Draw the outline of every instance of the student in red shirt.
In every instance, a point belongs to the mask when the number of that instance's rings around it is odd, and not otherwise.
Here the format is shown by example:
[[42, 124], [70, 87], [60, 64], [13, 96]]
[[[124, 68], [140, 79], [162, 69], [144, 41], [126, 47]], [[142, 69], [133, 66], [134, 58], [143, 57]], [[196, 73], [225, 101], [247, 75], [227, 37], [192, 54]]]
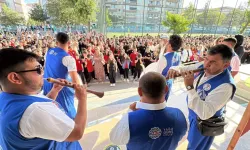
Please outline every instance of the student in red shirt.
[[95, 80], [94, 70], [92, 62], [91, 55], [89, 54], [88, 53], [86, 62], [87, 68], [89, 75], [90, 80], [86, 82], [89, 83], [93, 77]]
[[135, 72], [136, 60], [138, 53], [137, 52], [137, 48], [135, 47], [133, 47], [133, 51], [130, 55], [131, 63], [131, 72], [133, 76]]
[[86, 83], [86, 79], [84, 73], [83, 62], [79, 57], [79, 55], [76, 55], [76, 63], [77, 71], [79, 75], [80, 76], [83, 83], [84, 85]]
[[76, 58], [77, 53], [70, 47], [72, 46], [69, 46], [68, 52], [69, 56], [70, 54], [75, 60]]

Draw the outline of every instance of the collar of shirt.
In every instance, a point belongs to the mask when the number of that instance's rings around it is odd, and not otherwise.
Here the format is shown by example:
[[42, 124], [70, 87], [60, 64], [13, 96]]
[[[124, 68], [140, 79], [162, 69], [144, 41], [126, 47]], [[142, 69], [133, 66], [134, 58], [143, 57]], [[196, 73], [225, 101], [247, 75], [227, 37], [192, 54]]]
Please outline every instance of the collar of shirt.
[[219, 73], [215, 75], [205, 76], [205, 75], [204, 73], [201, 79], [201, 83], [200, 81], [199, 85], [213, 78], [213, 77], [217, 76], [222, 73], [224, 73], [222, 72], [220, 73]]
[[162, 102], [164, 103], [156, 104], [150, 104], [141, 102], [137, 102], [136, 107], [138, 109], [153, 110], [160, 110], [165, 108], [166, 107], [167, 107], [166, 101]]

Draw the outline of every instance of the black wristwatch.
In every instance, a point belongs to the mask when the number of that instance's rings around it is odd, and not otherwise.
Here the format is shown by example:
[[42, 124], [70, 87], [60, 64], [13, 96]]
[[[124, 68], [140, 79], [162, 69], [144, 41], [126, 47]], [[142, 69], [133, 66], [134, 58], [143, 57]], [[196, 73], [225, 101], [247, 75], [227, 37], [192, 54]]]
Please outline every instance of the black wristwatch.
[[195, 88], [194, 87], [193, 85], [189, 86], [191, 85], [187, 86], [186, 87], [187, 90], [191, 90]]

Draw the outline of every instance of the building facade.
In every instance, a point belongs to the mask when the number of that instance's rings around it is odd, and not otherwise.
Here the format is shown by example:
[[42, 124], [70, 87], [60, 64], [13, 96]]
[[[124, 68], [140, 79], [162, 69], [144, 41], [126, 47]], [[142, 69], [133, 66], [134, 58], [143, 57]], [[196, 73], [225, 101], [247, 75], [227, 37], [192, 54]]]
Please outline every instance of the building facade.
[[[180, 13], [183, 6], [183, 0], [100, 0], [101, 5], [100, 6], [102, 10], [103, 13], [107, 11], [109, 11], [108, 12], [113, 24], [112, 27], [107, 27], [106, 22], [105, 24], [105, 19], [99, 19], [103, 21], [98, 23], [100, 24], [104, 24], [105, 26], [103, 30], [105, 33], [105, 31], [110, 32], [110, 31], [115, 32], [148, 32], [146, 33], [153, 32], [157, 32], [160, 30], [166, 31], [166, 29], [162, 26], [161, 22], [166, 16], [166, 11], [169, 11], [173, 13]], [[101, 16], [105, 18], [105, 15]]]
[[23, 16], [24, 16], [25, 19], [28, 19], [28, 13], [26, 5], [24, 1], [25, 0], [0, 0], [0, 4], [5, 4], [10, 8], [15, 11], [19, 13]]

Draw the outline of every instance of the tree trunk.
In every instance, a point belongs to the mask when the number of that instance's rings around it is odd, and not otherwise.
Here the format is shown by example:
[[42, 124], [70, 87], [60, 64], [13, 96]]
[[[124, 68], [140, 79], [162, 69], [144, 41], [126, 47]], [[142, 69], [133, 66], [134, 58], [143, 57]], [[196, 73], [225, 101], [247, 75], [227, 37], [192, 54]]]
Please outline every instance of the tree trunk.
[[250, 22], [249, 20], [243, 27], [240, 31], [240, 34], [243, 34], [248, 26]]
[[89, 20], [88, 25], [88, 32], [90, 32], [91, 28], [90, 29], [91, 23]]

